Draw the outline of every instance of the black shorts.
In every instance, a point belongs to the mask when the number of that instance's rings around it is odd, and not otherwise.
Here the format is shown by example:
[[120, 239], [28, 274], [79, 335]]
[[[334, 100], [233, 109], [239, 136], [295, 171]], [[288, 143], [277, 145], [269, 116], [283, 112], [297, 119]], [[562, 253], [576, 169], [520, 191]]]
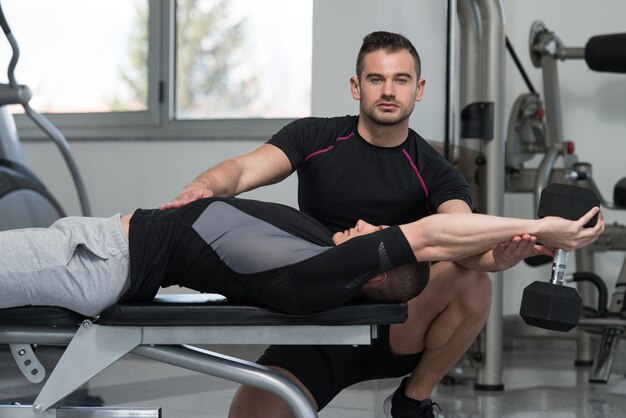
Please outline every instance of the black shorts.
[[324, 407], [342, 390], [356, 383], [369, 380], [404, 376], [412, 372], [421, 357], [421, 353], [408, 355], [394, 355], [391, 351], [389, 341], [389, 325], [379, 326], [379, 337], [372, 341], [372, 345], [362, 346], [329, 345], [311, 346], [289, 345], [271, 345], [258, 360], [258, 364], [278, 366], [288, 370], [296, 376], [308, 389], [315, 399], [320, 410]]

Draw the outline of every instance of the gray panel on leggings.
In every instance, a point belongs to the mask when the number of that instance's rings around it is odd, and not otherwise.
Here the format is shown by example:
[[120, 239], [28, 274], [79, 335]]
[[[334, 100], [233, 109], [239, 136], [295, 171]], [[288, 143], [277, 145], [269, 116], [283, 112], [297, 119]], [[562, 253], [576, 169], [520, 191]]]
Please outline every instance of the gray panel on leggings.
[[292, 235], [274, 226], [269, 223], [246, 213], [225, 202], [218, 201], [210, 204], [194, 223], [193, 228], [203, 239], [232, 270], [242, 274], [250, 274], [268, 270], [296, 263], [319, 254], [331, 248], [317, 245]]

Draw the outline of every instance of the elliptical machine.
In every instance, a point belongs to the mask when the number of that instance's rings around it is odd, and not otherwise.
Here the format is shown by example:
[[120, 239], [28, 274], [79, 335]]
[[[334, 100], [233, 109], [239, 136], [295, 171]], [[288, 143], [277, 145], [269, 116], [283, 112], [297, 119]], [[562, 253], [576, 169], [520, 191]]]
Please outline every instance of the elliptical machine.
[[62, 154], [75, 184], [83, 216], [91, 216], [91, 210], [83, 182], [71, 153], [68, 141], [60, 131], [41, 114], [30, 107], [29, 102], [32, 96], [32, 91], [28, 86], [17, 84], [14, 72], [19, 56], [19, 48], [8, 24], [0, 3], [0, 25], [12, 50], [12, 55], [7, 71], [9, 84], [0, 83], [0, 231], [4, 230], [31, 227], [46, 227], [65, 215], [63, 209], [33, 172], [26, 166], [14, 119], [6, 106], [16, 104], [22, 105], [27, 116], [46, 133], [49, 138], [54, 141]]

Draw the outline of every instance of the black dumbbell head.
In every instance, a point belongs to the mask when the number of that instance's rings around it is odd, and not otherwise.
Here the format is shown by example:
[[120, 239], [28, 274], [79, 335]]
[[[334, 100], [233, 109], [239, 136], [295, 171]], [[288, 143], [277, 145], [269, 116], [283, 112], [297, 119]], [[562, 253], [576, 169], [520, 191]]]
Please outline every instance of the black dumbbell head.
[[557, 285], [545, 282], [535, 281], [524, 289], [522, 301], [520, 309], [520, 314], [526, 324], [545, 329], [565, 332], [570, 330], [578, 324], [582, 305], [582, 299], [576, 289], [568, 286]]
[[[577, 220], [594, 207], [600, 205], [600, 200], [592, 190], [576, 186], [556, 183], [552, 183], [542, 190], [538, 211], [538, 217], [555, 216], [571, 220]], [[598, 220], [596, 215], [585, 227], [593, 227]]]

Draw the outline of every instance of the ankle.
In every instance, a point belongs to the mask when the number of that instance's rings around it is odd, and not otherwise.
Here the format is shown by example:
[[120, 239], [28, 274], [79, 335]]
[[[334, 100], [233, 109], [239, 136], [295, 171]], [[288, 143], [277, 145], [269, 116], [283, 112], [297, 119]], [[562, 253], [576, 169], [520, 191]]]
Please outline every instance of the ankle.
[[422, 387], [418, 384], [412, 384], [410, 377], [406, 383], [404, 390], [404, 395], [408, 398], [413, 400], [420, 401], [431, 398], [432, 390], [426, 389]]
[[434, 418], [435, 416], [433, 407], [437, 407], [440, 411], [438, 404], [434, 403], [429, 397], [422, 400], [415, 400], [404, 394], [408, 378], [405, 378], [395, 392], [385, 400], [383, 407], [386, 417], [397, 418]]

